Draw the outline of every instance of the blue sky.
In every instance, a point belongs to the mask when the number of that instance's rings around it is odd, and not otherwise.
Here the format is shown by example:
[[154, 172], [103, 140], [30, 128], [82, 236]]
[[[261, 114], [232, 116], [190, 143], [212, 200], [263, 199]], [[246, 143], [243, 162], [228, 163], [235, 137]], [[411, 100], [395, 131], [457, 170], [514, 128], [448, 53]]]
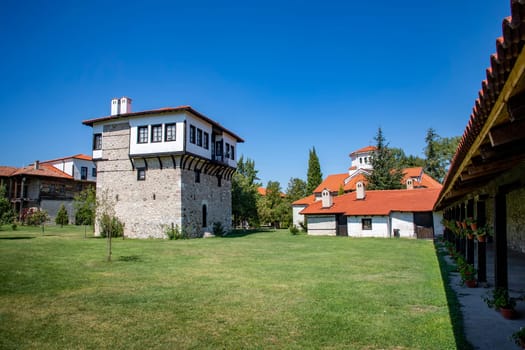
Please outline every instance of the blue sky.
[[407, 154], [422, 155], [426, 130], [432, 126], [440, 136], [462, 135], [499, 35], [503, 18], [510, 15], [509, 1], [494, 0], [474, 1], [285, 1], [147, 1], [142, 2], [82, 1], [21, 1], [3, 0], [0, 5], [0, 148], [0, 165], [22, 166], [37, 160], [45, 160], [81, 153], [91, 154], [91, 129], [81, 124], [82, 120], [109, 115], [110, 98], [125, 96], [133, 98], [133, 111], [188, 104], [244, 138], [246, 142], [238, 146], [238, 153], [254, 160], [262, 182], [279, 181], [285, 190], [291, 176], [306, 179], [309, 148], [316, 147], [323, 175], [346, 172], [350, 164], [349, 153], [374, 142], [373, 138], [380, 126], [391, 147], [402, 147]]

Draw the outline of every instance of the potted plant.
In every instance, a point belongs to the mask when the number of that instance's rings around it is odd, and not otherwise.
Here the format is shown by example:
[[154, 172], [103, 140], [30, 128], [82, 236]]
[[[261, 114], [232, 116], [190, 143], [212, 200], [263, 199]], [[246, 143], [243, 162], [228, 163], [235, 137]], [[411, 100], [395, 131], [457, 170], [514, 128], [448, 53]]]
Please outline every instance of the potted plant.
[[521, 347], [521, 349], [525, 349], [525, 328], [523, 327], [520, 328], [520, 329], [512, 334], [511, 338], [514, 340], [515, 344]]
[[478, 241], [482, 242], [486, 241], [486, 236], [492, 236], [493, 233], [492, 228], [490, 225], [487, 224], [480, 227], [476, 230], [476, 234]]
[[471, 217], [468, 217], [466, 220], [466, 224], [470, 227], [472, 231], [476, 231], [477, 229], [477, 221]]
[[473, 265], [464, 262], [462, 266], [458, 267], [461, 275], [462, 281], [468, 288], [475, 288], [477, 284], [476, 281], [476, 272], [477, 272]]
[[513, 319], [517, 316], [514, 308], [516, 304], [516, 299], [509, 296], [508, 289], [499, 287], [493, 290], [492, 297], [486, 296], [483, 298], [489, 307], [499, 311], [505, 319]]

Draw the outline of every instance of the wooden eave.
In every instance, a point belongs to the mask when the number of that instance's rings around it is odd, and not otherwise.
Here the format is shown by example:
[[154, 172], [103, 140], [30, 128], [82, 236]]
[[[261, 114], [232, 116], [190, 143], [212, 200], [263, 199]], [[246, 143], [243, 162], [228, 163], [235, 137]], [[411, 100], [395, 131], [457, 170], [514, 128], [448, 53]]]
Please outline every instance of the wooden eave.
[[[525, 162], [525, 146], [525, 120], [510, 118], [507, 108], [507, 100], [525, 91], [525, 51], [522, 49], [501, 91], [484, 123], [477, 123], [471, 118], [464, 135], [462, 141], [471, 145], [454, 171], [449, 172], [445, 184], [436, 204], [436, 209], [445, 206], [445, 202], [449, 202], [484, 184], [494, 176], [510, 169], [520, 162]], [[458, 151], [463, 145], [459, 144]]]

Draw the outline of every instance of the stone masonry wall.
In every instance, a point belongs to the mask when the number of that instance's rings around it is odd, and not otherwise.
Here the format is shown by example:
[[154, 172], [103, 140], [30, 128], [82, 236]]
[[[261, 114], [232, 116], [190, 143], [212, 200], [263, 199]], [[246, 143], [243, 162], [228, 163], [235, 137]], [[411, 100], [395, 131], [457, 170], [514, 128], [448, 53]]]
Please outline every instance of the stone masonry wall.
[[511, 192], [507, 196], [507, 215], [508, 219], [507, 232], [507, 243], [510, 248], [525, 253], [525, 190], [524, 188]]
[[[205, 232], [213, 232], [213, 223], [220, 222], [225, 231], [231, 230], [231, 182], [225, 179], [221, 179], [221, 187], [218, 186], [218, 181], [217, 176], [200, 173], [200, 183], [195, 183], [195, 172], [192, 170], [183, 170], [182, 173], [182, 225], [187, 229], [201, 236]], [[203, 206], [206, 206], [207, 216], [205, 225], [203, 225]]]

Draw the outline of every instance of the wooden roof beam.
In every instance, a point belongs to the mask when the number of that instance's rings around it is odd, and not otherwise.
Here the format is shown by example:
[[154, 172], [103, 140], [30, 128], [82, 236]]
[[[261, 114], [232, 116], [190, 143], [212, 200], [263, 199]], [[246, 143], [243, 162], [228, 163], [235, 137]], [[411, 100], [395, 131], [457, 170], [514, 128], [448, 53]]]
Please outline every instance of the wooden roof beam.
[[523, 120], [518, 120], [512, 123], [506, 123], [495, 127], [491, 129], [489, 133], [489, 137], [492, 147], [494, 147], [525, 139], [525, 119], [521, 119]]

